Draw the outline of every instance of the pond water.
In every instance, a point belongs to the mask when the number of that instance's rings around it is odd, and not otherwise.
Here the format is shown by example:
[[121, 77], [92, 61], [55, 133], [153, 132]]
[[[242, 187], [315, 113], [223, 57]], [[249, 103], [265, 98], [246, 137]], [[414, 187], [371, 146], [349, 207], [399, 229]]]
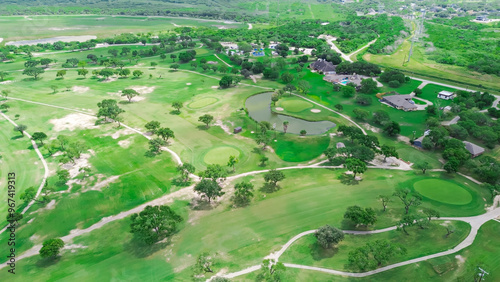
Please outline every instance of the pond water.
[[51, 43], [51, 44], [59, 41], [66, 42], [70, 42], [74, 41], [83, 42], [93, 39], [95, 39], [98, 37], [91, 35], [84, 35], [82, 36], [63, 36], [48, 38], [31, 40], [15, 41], [11, 41], [6, 43], [6, 45], [22, 46], [23, 45], [35, 45], [39, 43], [45, 44], [47, 43]]
[[302, 129], [306, 130], [308, 135], [312, 135], [323, 134], [331, 128], [336, 127], [335, 123], [328, 121], [308, 121], [284, 115], [273, 113], [271, 110], [271, 100], [272, 92], [268, 92], [249, 97], [246, 101], [245, 105], [248, 111], [250, 117], [259, 122], [263, 121], [267, 121], [272, 124], [276, 123], [276, 130], [283, 132], [283, 121], [288, 121], [289, 123], [287, 131], [289, 133], [299, 134]]

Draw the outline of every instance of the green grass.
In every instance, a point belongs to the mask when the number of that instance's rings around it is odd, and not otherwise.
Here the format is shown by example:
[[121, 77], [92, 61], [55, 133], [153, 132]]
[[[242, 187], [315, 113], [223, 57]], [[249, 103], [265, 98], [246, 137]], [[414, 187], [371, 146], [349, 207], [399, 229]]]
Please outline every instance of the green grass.
[[419, 97], [428, 100], [441, 107], [447, 106], [448, 105], [452, 103], [452, 100], [445, 100], [437, 98], [437, 96], [439, 92], [444, 90], [445, 91], [455, 92], [456, 90], [457, 89], [442, 86], [433, 84], [428, 84], [423, 88], [422, 89], [422, 94], [417, 97]]
[[395, 91], [399, 93], [400, 94], [409, 94], [413, 92], [422, 82], [418, 80], [411, 79], [409, 82], [405, 83], [399, 87], [397, 88], [392, 88], [388, 86], [388, 83], [381, 83], [385, 85], [384, 86], [380, 88], [380, 92], [386, 92]]
[[453, 248], [467, 236], [470, 230], [470, 226], [466, 223], [462, 222], [453, 222], [456, 232], [447, 238], [446, 236], [446, 228], [442, 226], [440, 220], [432, 223], [427, 229], [420, 229], [417, 227], [408, 228], [409, 236], [400, 231], [395, 230], [377, 234], [367, 235], [354, 235], [346, 234], [345, 239], [336, 246], [331, 249], [325, 250], [318, 244], [314, 234], [306, 235], [294, 243], [283, 255], [279, 260], [286, 263], [292, 263], [310, 266], [314, 266], [346, 271], [352, 271], [346, 266], [348, 263], [348, 254], [352, 251], [368, 242], [379, 240], [388, 240], [393, 243], [399, 244], [408, 249], [405, 255], [396, 256], [390, 260], [387, 264], [392, 264], [398, 262], [420, 257]]
[[295, 99], [293, 100], [289, 99], [280, 103], [279, 105], [289, 112], [293, 112], [295, 113], [300, 112], [313, 107], [314, 106], [310, 103], [301, 99]]
[[197, 109], [205, 107], [212, 104], [216, 103], [218, 100], [217, 98], [207, 97], [208, 98], [204, 98], [196, 100], [188, 104], [188, 107], [193, 109]]
[[472, 199], [472, 195], [466, 190], [455, 184], [451, 183], [447, 181], [436, 179], [426, 179], [414, 183], [414, 188], [417, 192], [423, 196], [436, 201], [449, 204], [456, 205], [464, 205], [470, 203]]
[[215, 164], [226, 165], [230, 156], [232, 156], [239, 157], [240, 153], [237, 149], [232, 147], [226, 146], [219, 146], [221, 147], [216, 147], [207, 152], [204, 157], [204, 162], [207, 164]]
[[296, 136], [287, 136], [289, 137], [283, 140], [281, 136], [277, 138], [277, 142], [272, 142], [271, 145], [275, 152], [282, 160], [290, 162], [299, 162], [308, 161], [315, 158], [320, 156], [328, 147], [330, 143], [330, 140], [328, 136], [318, 136], [303, 138]]

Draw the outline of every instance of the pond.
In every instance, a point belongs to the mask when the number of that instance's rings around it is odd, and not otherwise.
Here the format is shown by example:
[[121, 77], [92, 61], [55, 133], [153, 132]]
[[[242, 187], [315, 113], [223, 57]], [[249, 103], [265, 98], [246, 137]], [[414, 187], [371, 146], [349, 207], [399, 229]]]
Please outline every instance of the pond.
[[272, 92], [268, 92], [249, 97], [246, 101], [245, 105], [248, 111], [250, 117], [259, 122], [263, 121], [267, 121], [274, 125], [275, 122], [277, 130], [283, 132], [283, 121], [288, 121], [289, 123], [287, 131], [289, 133], [299, 134], [301, 130], [306, 130], [308, 135], [316, 135], [324, 133], [337, 125], [335, 123], [328, 121], [308, 121], [280, 114], [277, 114], [271, 111], [271, 100]]

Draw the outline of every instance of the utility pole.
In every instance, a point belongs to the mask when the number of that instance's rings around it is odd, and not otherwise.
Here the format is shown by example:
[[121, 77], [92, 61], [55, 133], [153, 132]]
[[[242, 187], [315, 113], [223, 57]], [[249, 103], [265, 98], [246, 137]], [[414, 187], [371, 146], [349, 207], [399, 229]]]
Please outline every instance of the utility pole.
[[489, 273], [485, 271], [485, 270], [480, 267], [478, 267], [478, 272], [479, 270], [478, 276], [479, 280], [476, 279], [476, 277], [474, 281], [477, 282], [481, 282], [483, 279], [485, 275], [489, 275]]

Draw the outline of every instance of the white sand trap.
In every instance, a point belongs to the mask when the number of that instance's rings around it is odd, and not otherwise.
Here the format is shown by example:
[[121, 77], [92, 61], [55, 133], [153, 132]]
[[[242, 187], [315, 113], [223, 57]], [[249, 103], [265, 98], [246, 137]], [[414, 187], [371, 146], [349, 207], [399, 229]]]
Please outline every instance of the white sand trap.
[[313, 113], [319, 113], [322, 111], [318, 109], [311, 109], [310, 111]]
[[82, 192], [91, 191], [102, 191], [102, 188], [107, 187], [109, 184], [114, 182], [119, 179], [120, 175], [116, 176], [112, 176], [107, 178], [106, 180], [97, 182], [93, 187], [86, 189], [82, 190]]
[[78, 113], [74, 113], [66, 116], [60, 119], [52, 119], [48, 121], [54, 125], [53, 130], [57, 131], [68, 130], [72, 131], [77, 128], [86, 129], [94, 129], [99, 127], [95, 126], [96, 117], [86, 115]]
[[3, 40], [3, 38], [0, 38], [0, 44]]
[[122, 140], [118, 142], [118, 145], [124, 148], [128, 148], [130, 146], [131, 142], [132, 141], [128, 139], [126, 140]]
[[281, 107], [276, 107], [275, 110], [278, 111], [283, 111], [285, 110]]
[[72, 89], [73, 92], [79, 93], [81, 93], [79, 94], [84, 93], [90, 90], [90, 88], [89, 87], [81, 86], [74, 86]]
[[218, 86], [213, 86], [210, 88], [214, 89], [218, 89], [220, 87]]
[[108, 78], [102, 81], [104, 83], [109, 83], [117, 80], [117, 78], [111, 77]]
[[13, 82], [10, 80], [6, 81], [0, 82], [0, 84], [9, 84]]
[[79, 159], [75, 159], [75, 163], [70, 162], [62, 165], [62, 169], [67, 169], [70, 175], [70, 178], [74, 178], [80, 174], [80, 169], [84, 167], [91, 167], [88, 160], [91, 156], [91, 154], [86, 153], [82, 153]]
[[130, 135], [134, 133], [136, 133], [135, 132], [127, 128], [123, 128], [111, 134], [112, 133], [105, 134], [102, 136], [110, 136], [114, 139], [118, 139], [120, 136], [125, 135]]
[[193, 83], [186, 83], [187, 86], [188, 84], [188, 86], [192, 84]]
[[152, 93], [155, 89], [157, 87], [153, 86], [152, 87], [142, 86], [133, 86], [129, 88], [132, 89], [136, 91], [141, 95], [148, 94]]

